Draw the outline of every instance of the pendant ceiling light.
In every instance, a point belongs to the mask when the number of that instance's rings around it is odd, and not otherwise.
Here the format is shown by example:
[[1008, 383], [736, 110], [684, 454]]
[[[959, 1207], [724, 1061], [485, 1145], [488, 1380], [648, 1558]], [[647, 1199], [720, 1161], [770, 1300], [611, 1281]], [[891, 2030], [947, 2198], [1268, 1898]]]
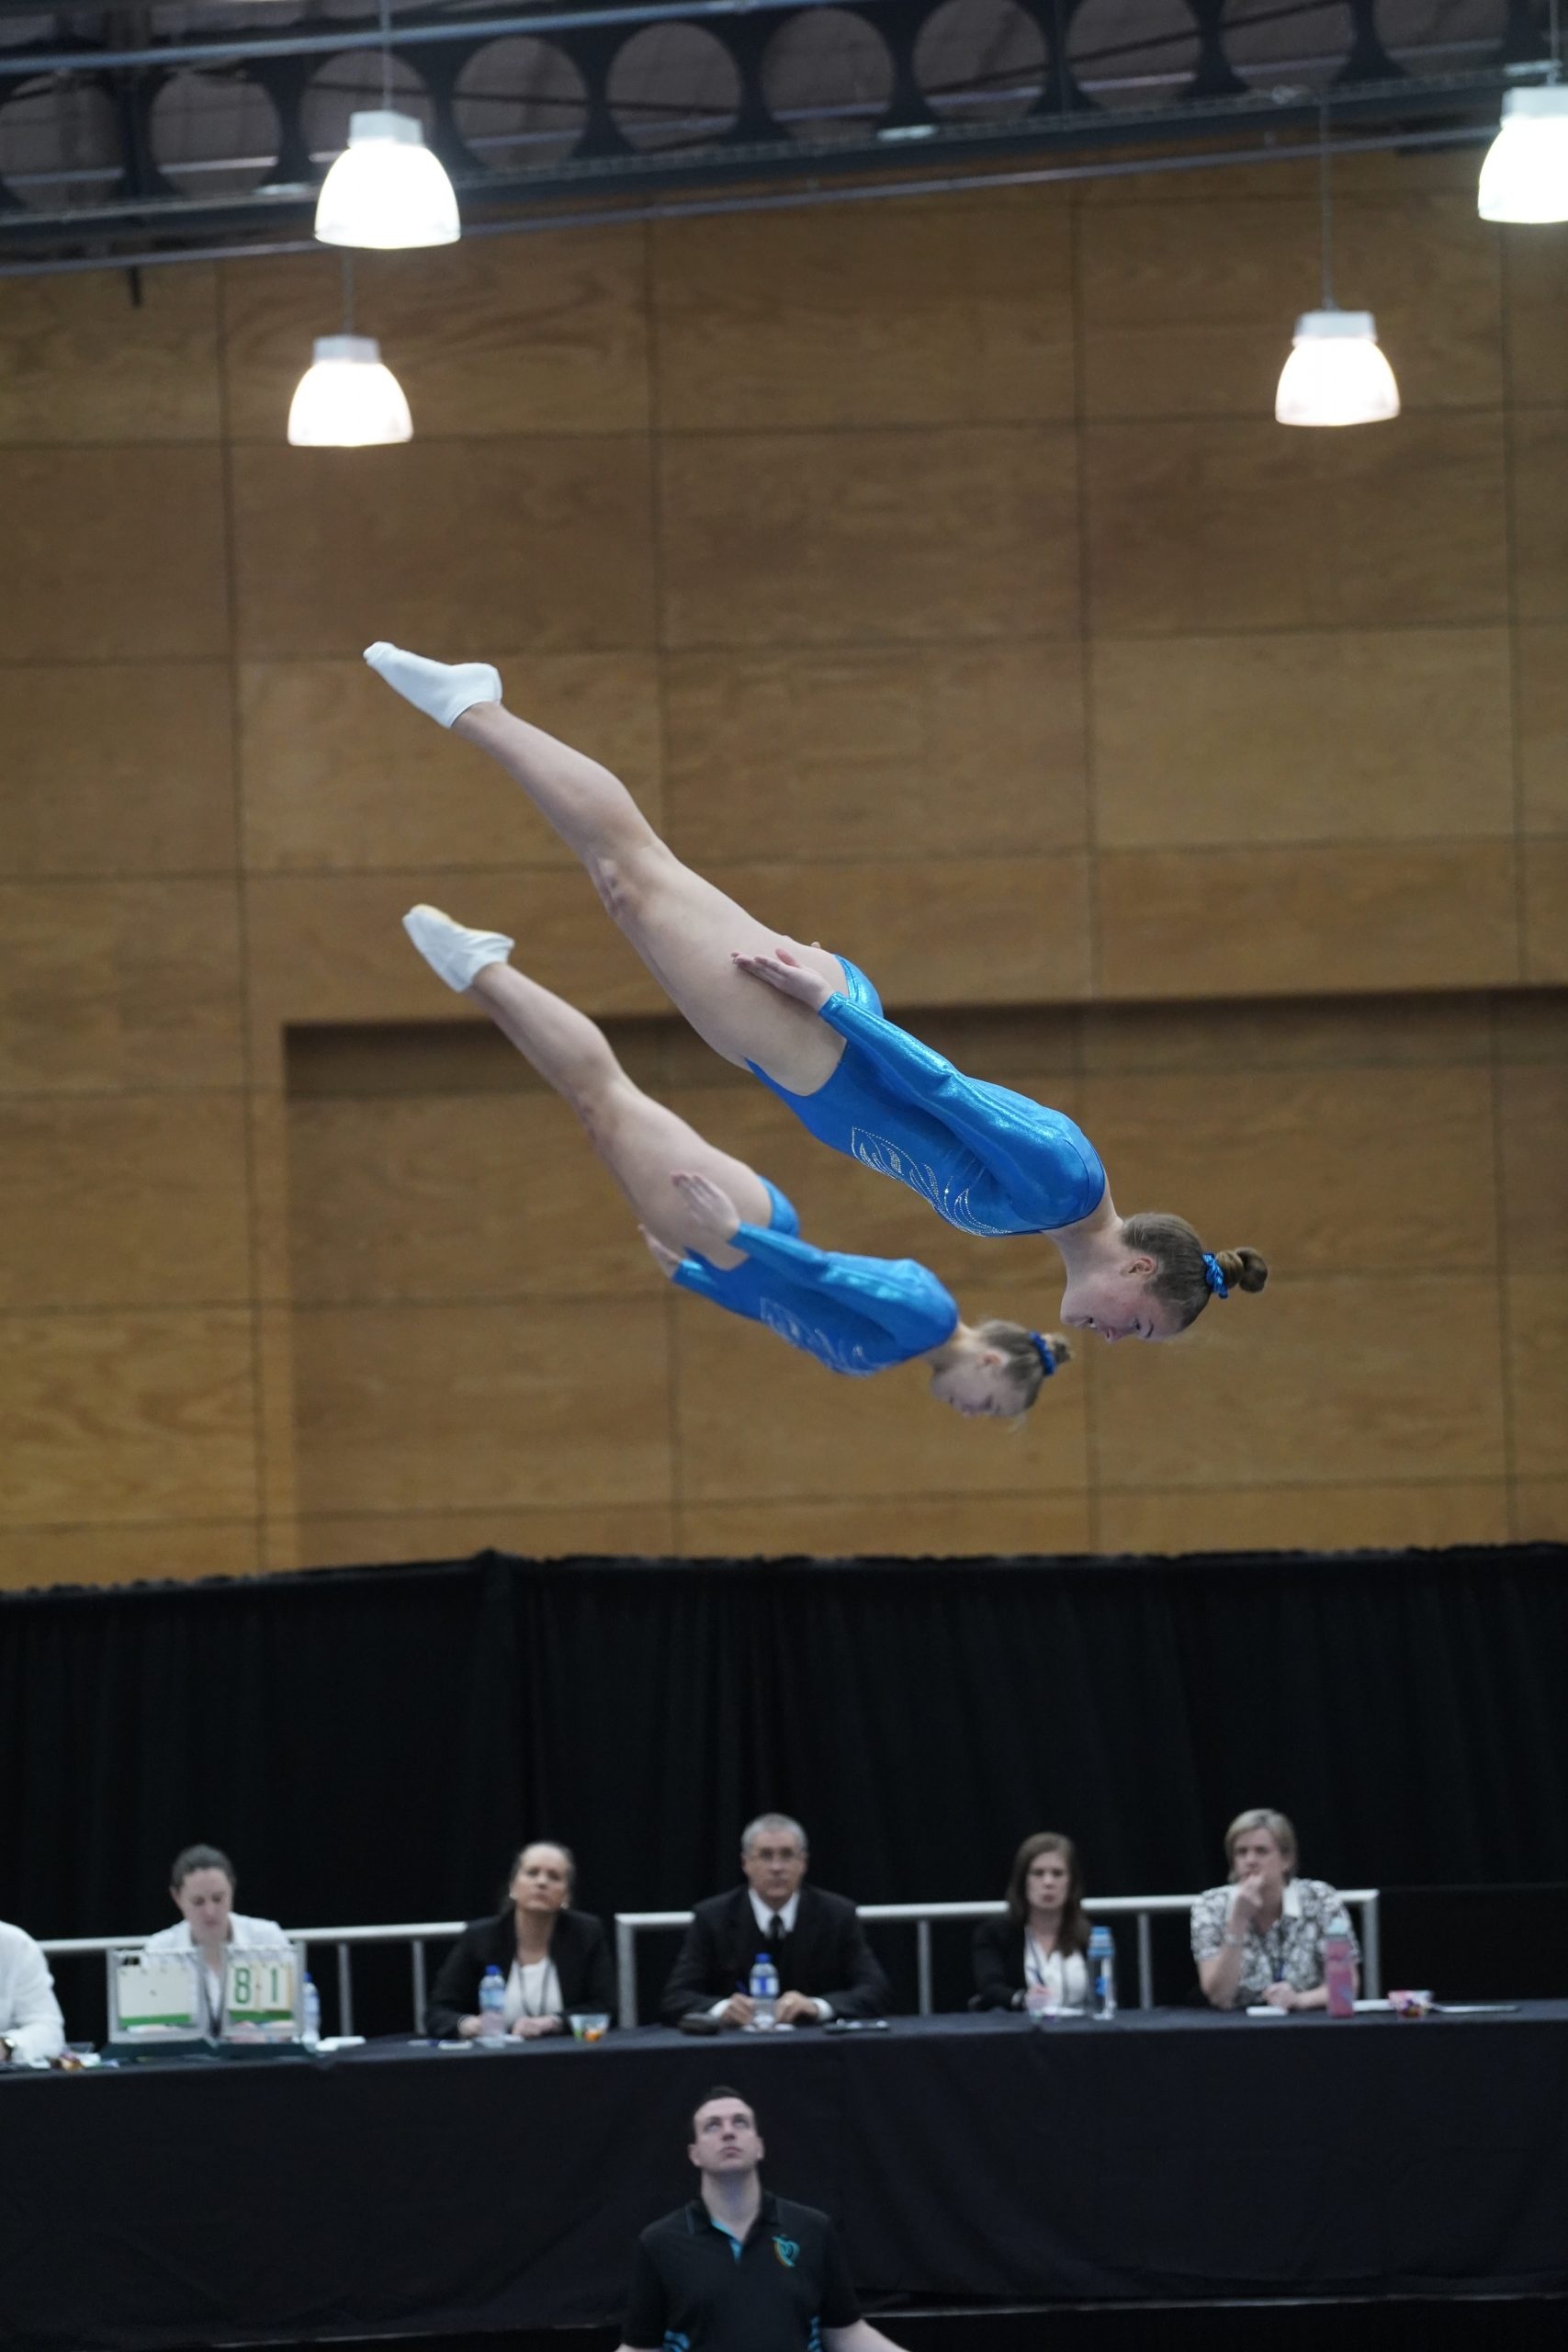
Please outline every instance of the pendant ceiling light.
[[432, 246], [456, 242], [461, 233], [457, 202], [450, 179], [437, 157], [425, 146], [422, 124], [414, 116], [396, 110], [392, 105], [389, 0], [380, 0], [382, 47], [382, 107], [351, 114], [347, 149], [332, 164], [319, 195], [313, 232], [319, 241], [342, 246], [387, 250]]
[[314, 340], [312, 364], [299, 382], [290, 405], [287, 436], [290, 446], [358, 447], [407, 442], [413, 435], [408, 401], [393, 373], [382, 363], [378, 341], [352, 333], [352, 263], [347, 254], [344, 257], [344, 331]]
[[1544, 85], [1506, 94], [1501, 125], [1483, 164], [1478, 192], [1478, 210], [1483, 220], [1526, 224], [1554, 223], [1568, 220], [1568, 87], [1556, 79], [1558, 69], [1554, 59], [1552, 80]]
[[1341, 311], [1334, 300], [1332, 285], [1332, 217], [1326, 108], [1319, 129], [1322, 277], [1322, 306], [1297, 318], [1292, 350], [1279, 379], [1275, 408], [1277, 422], [1296, 427], [1336, 427], [1391, 420], [1400, 413], [1399, 391], [1390, 363], [1379, 345], [1372, 312]]

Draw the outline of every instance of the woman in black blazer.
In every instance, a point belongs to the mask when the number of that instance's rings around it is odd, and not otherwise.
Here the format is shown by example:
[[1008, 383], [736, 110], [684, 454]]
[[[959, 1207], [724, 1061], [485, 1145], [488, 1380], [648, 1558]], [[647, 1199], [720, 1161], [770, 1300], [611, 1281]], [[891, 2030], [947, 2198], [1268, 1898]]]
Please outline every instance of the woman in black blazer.
[[1007, 1891], [1008, 1914], [977, 1922], [971, 1943], [975, 1990], [971, 2008], [1025, 2007], [1029, 1990], [1039, 1988], [1059, 2007], [1084, 2006], [1088, 1996], [1087, 1950], [1089, 1931], [1081, 1909], [1082, 1880], [1077, 1850], [1070, 1838], [1046, 1831], [1024, 1839], [1015, 1857]]
[[[424, 2030], [435, 2039], [479, 2039], [498, 2030], [523, 2039], [562, 2032], [571, 2013], [614, 2014], [614, 1987], [609, 1949], [599, 1919], [568, 1908], [575, 1882], [575, 1860], [569, 1849], [553, 1842], [539, 1842], [525, 1848], [515, 1858], [510, 1877], [508, 1906], [497, 1916], [471, 1923], [441, 1966], [427, 2003]], [[500, 2028], [479, 2014], [479, 1989], [487, 1969], [496, 1967], [507, 1990]]]

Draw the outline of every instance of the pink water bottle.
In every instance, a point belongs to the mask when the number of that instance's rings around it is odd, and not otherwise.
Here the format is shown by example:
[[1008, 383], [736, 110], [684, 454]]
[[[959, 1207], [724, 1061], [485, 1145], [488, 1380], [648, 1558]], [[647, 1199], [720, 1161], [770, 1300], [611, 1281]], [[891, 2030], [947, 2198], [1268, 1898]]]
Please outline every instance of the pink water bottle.
[[1331, 1919], [1324, 1937], [1323, 1952], [1327, 2013], [1336, 2018], [1352, 2017], [1355, 2010], [1355, 1975], [1353, 1948], [1348, 1923], [1342, 1911]]

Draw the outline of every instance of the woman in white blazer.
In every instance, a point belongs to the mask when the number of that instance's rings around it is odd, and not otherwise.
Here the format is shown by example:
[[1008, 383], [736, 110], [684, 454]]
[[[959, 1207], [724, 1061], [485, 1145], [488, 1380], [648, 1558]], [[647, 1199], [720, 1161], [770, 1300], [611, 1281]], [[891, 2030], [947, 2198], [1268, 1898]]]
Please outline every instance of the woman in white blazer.
[[147, 1939], [146, 1950], [196, 1951], [203, 1963], [198, 1976], [209, 2030], [218, 2031], [222, 2020], [224, 1962], [229, 1946], [252, 1951], [288, 1947], [288, 1939], [276, 1921], [238, 1914], [232, 1907], [236, 1881], [232, 1864], [222, 1851], [209, 1845], [188, 1846], [177, 1856], [172, 1869], [170, 1894], [181, 1916], [177, 1922]]

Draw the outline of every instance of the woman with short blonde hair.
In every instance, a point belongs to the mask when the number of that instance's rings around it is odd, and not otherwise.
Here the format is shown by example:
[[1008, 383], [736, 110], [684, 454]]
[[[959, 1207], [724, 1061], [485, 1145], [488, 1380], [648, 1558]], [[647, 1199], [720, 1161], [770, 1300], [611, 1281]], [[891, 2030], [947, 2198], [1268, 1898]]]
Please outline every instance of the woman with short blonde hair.
[[[1327, 2000], [1322, 1946], [1332, 1924], [1346, 1915], [1343, 1897], [1326, 1882], [1299, 1877], [1297, 1837], [1290, 1818], [1273, 1808], [1253, 1807], [1237, 1814], [1224, 1835], [1229, 1881], [1199, 1895], [1191, 1909], [1191, 1947], [1202, 1991], [1212, 2006], [1224, 2009], [1263, 2006], [1286, 2010], [1324, 2008]], [[1359, 1951], [1352, 1932], [1350, 1944], [1359, 1973]]]

